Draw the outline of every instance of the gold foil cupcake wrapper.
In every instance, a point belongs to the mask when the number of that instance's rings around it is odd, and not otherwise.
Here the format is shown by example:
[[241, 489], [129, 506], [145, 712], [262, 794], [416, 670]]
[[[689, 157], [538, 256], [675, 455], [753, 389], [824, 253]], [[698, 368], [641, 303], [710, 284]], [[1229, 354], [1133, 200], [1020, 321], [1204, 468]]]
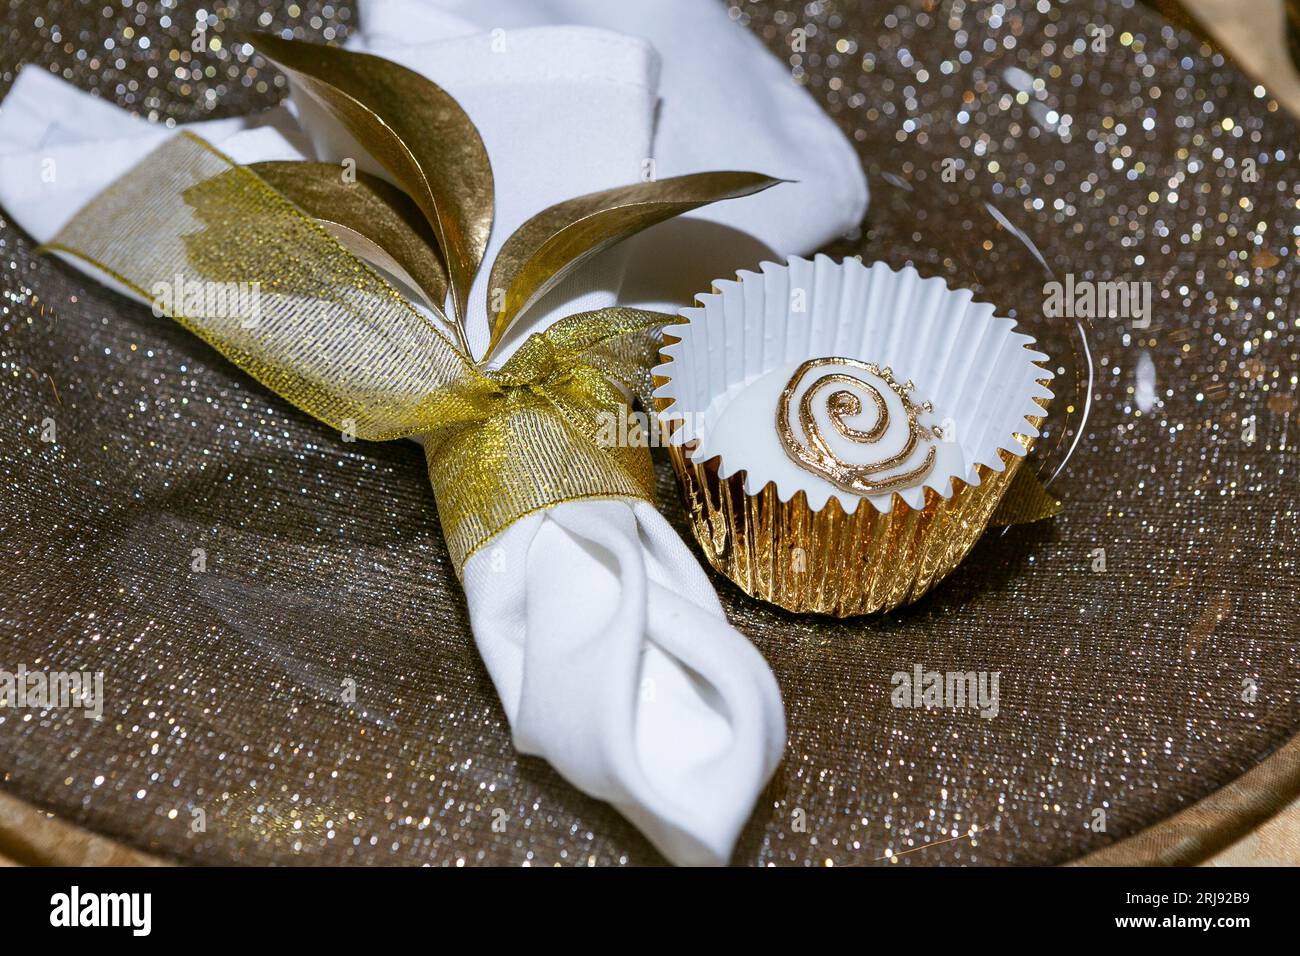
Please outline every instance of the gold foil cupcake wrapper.
[[[916, 600], [955, 569], [985, 531], [1002, 498], [1025, 460], [1003, 451], [1004, 471], [978, 466], [979, 485], [957, 481], [951, 498], [926, 489], [926, 507], [917, 511], [895, 497], [894, 507], [886, 513], [866, 506], [847, 514], [835, 498], [819, 511], [812, 511], [803, 492], [783, 502], [771, 482], [755, 495], [745, 491], [745, 471], [719, 478], [719, 458], [696, 464], [686, 447], [670, 445], [668, 451], [695, 537], [710, 564], [750, 595], [788, 610], [844, 617], [886, 611]], [[1021, 436], [1028, 450], [1032, 440]]]

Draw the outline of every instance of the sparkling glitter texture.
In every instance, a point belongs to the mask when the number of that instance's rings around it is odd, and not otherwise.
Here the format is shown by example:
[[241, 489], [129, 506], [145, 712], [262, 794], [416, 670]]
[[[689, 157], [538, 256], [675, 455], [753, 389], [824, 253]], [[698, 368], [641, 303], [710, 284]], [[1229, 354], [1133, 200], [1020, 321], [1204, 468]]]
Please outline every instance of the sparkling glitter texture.
[[[1300, 321], [1294, 297], [1300, 197], [1297, 123], [1210, 48], [1132, 2], [744, 3], [733, 7], [848, 132], [872, 177], [873, 206], [863, 230], [828, 251], [906, 263], [977, 289], [1027, 324], [1080, 389], [1054, 413], [1043, 449], [1068, 507], [1057, 520], [987, 537], [958, 571], [919, 605], [886, 617], [836, 623], [773, 612], [716, 579], [732, 619], [762, 647], [782, 684], [791, 736], [785, 760], [743, 836], [735, 860], [748, 864], [1047, 863], [1068, 860], [1168, 816], [1255, 764], [1300, 727], [1296, 666]], [[416, 447], [348, 444], [247, 380], [192, 337], [46, 259], [8, 222], [0, 226], [1, 537], [10, 556], [0, 595], [0, 667], [103, 670], [107, 703], [100, 723], [68, 710], [0, 711], [0, 784], [9, 792], [140, 848], [196, 862], [651, 863], [661, 859], [613, 810], [570, 789], [545, 764], [515, 755], [501, 709], [475, 650]], [[238, 114], [277, 101], [284, 82], [228, 40], [234, 28], [292, 29], [297, 37], [343, 39], [354, 20], [343, 5], [170, 5], [7, 3], [0, 46], [2, 84], [26, 61], [161, 122]], [[1081, 325], [1042, 317], [1048, 271], [1058, 279], [1151, 282], [1151, 324], [1106, 315]], [[999, 672], [999, 713], [891, 706], [892, 675], [923, 669]], [[681, 525], [672, 477], [660, 467], [661, 500]], [[190, 50], [201, 15], [206, 52]]]

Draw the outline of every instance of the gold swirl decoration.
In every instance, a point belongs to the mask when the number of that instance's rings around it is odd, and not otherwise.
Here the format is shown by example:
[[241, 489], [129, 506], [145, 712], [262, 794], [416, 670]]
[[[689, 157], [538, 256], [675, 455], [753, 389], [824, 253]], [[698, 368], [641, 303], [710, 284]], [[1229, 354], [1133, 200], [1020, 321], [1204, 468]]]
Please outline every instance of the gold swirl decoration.
[[[889, 367], [881, 369], [878, 365], [844, 357], [822, 357], [803, 362], [786, 385], [777, 404], [776, 427], [782, 446], [789, 457], [805, 469], [824, 478], [841, 490], [860, 496], [874, 495], [914, 486], [932, 471], [937, 453], [931, 444], [920, 464], [907, 470], [888, 474], [911, 460], [920, 443], [938, 437], [938, 433], [919, 424], [917, 415], [934, 409], [929, 401], [917, 405], [909, 396], [915, 385], [910, 380], [900, 384]], [[891, 430], [890, 406], [883, 392], [874, 382], [843, 371], [826, 372], [806, 387], [797, 402], [799, 435], [791, 425], [791, 410], [800, 387], [810, 374], [827, 366], [856, 369], [883, 383], [900, 400], [906, 420], [907, 436], [900, 451], [871, 464], [850, 463], [834, 453], [815, 414], [815, 403], [825, 393], [826, 409], [831, 426], [843, 439], [855, 444], [866, 445], [880, 443]], [[863, 402], [858, 392], [870, 399], [875, 409], [875, 422], [867, 429], [856, 428], [845, 421], [863, 414]]]

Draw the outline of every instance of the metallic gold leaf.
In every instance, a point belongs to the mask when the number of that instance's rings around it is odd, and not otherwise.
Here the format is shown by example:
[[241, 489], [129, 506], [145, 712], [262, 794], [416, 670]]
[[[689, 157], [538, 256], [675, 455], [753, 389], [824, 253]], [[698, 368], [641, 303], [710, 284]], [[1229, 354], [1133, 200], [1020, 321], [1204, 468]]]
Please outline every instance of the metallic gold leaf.
[[724, 171], [700, 173], [606, 190], [564, 201], [545, 210], [528, 220], [505, 242], [493, 265], [488, 290], [490, 313], [494, 297], [505, 296], [501, 307], [493, 317], [491, 338], [484, 358], [488, 358], [522, 313], [588, 257], [652, 225], [715, 201], [748, 196], [783, 181], [757, 173]]
[[412, 197], [432, 227], [445, 263], [458, 319], [463, 323], [470, 289], [485, 252], [492, 225], [494, 185], [490, 163], [478, 131], [454, 99], [434, 83], [407, 68], [375, 56], [327, 46], [282, 39], [268, 34], [253, 34], [248, 38], [258, 51], [290, 75], [300, 90], [309, 95], [348, 129]]
[[1044, 486], [1029, 462], [1024, 462], [1017, 470], [989, 522], [989, 526], [1001, 526], [1030, 523], [1054, 516], [1062, 511], [1062, 505]]
[[417, 205], [405, 193], [379, 178], [357, 171], [355, 181], [345, 182], [339, 165], [306, 161], [269, 161], [250, 164], [248, 168], [291, 202], [324, 225], [353, 252], [371, 261], [377, 256], [354, 237], [372, 245], [390, 261], [375, 263], [390, 270], [395, 266], [424, 296], [428, 305], [441, 316], [448, 289], [447, 271], [437, 252], [437, 240]]

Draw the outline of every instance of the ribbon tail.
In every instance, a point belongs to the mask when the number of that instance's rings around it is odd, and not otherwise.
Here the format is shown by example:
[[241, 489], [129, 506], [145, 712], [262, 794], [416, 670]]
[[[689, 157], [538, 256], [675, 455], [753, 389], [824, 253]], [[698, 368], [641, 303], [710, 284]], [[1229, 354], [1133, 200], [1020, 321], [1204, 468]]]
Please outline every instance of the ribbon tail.
[[467, 357], [375, 271], [340, 245], [327, 231], [260, 178], [191, 133], [170, 138], [78, 211], [45, 248], [83, 259], [133, 291], [217, 349], [230, 361], [302, 410], [344, 432], [370, 441], [410, 436], [429, 430], [428, 396], [449, 385], [484, 379]]

